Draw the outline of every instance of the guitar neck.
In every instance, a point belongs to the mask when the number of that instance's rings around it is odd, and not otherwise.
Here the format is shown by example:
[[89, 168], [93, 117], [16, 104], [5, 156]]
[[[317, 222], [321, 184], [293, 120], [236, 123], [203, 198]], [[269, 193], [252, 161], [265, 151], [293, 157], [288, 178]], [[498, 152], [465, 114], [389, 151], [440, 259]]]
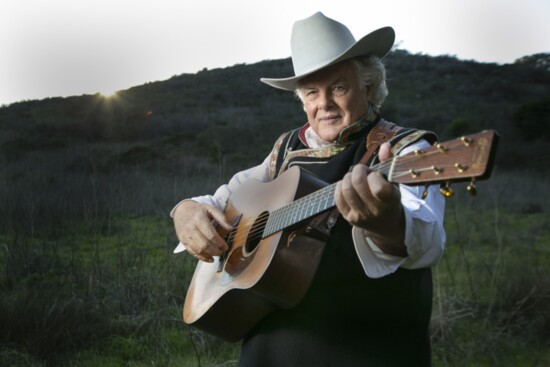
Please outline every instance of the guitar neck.
[[[287, 228], [302, 221], [313, 217], [323, 212], [336, 206], [334, 195], [338, 182], [326, 186], [319, 190], [305, 196], [297, 200], [271, 212], [263, 234], [264, 238], [270, 235]], [[382, 165], [378, 164], [369, 168], [372, 170], [380, 172], [387, 177], [392, 165], [388, 163]]]
[[[371, 170], [381, 172], [389, 182], [410, 185], [424, 185], [465, 181], [471, 181], [475, 193], [474, 180], [486, 179], [490, 176], [498, 140], [498, 134], [492, 130], [487, 130], [482, 132], [466, 136], [418, 150], [402, 156], [395, 156], [390, 160], [370, 167]], [[335, 200], [334, 195], [337, 183], [333, 183], [271, 212], [267, 221], [262, 238], [266, 237], [325, 211], [335, 206]]]
[[335, 202], [334, 195], [336, 187], [336, 183], [325, 187], [271, 212], [262, 237], [266, 237], [280, 231], [304, 220], [313, 217], [322, 212], [335, 206]]

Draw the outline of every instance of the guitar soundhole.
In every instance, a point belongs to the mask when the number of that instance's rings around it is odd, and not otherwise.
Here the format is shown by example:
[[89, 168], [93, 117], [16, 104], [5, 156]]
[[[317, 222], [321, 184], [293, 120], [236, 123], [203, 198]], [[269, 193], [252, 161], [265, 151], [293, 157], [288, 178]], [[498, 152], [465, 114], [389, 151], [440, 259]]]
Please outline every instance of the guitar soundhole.
[[244, 246], [244, 255], [248, 255], [256, 250], [262, 238], [269, 214], [267, 211], [260, 214], [256, 219], [251, 228]]

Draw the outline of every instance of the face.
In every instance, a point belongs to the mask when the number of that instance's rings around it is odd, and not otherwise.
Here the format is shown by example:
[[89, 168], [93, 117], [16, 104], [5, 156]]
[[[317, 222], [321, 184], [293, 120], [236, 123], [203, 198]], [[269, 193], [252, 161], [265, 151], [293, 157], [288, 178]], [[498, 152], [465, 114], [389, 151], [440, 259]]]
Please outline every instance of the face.
[[368, 109], [367, 88], [360, 85], [355, 69], [350, 61], [345, 61], [324, 69], [302, 79], [300, 86], [305, 111], [310, 125], [320, 138], [328, 142], [334, 142], [338, 137], [340, 132], [346, 127], [354, 123], [367, 113]]

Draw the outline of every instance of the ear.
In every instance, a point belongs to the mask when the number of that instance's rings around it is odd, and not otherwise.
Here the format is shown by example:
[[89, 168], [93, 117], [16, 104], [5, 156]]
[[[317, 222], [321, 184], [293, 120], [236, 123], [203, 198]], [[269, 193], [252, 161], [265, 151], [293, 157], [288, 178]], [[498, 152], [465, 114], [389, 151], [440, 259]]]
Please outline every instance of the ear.
[[372, 89], [370, 85], [366, 85], [365, 84], [364, 89], [365, 96], [368, 102], [370, 103], [372, 99], [370, 94]]
[[366, 94], [368, 95], [372, 88], [371, 89], [371, 85], [368, 85], [368, 84], [364, 86]]

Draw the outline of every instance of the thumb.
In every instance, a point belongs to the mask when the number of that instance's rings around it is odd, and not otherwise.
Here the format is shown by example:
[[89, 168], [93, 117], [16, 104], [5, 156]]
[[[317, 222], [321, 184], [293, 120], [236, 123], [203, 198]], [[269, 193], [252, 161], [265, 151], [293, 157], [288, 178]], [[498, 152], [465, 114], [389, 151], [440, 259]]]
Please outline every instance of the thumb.
[[378, 155], [381, 162], [387, 161], [393, 157], [393, 155], [391, 151], [391, 146], [388, 142], [384, 142], [380, 147]]

